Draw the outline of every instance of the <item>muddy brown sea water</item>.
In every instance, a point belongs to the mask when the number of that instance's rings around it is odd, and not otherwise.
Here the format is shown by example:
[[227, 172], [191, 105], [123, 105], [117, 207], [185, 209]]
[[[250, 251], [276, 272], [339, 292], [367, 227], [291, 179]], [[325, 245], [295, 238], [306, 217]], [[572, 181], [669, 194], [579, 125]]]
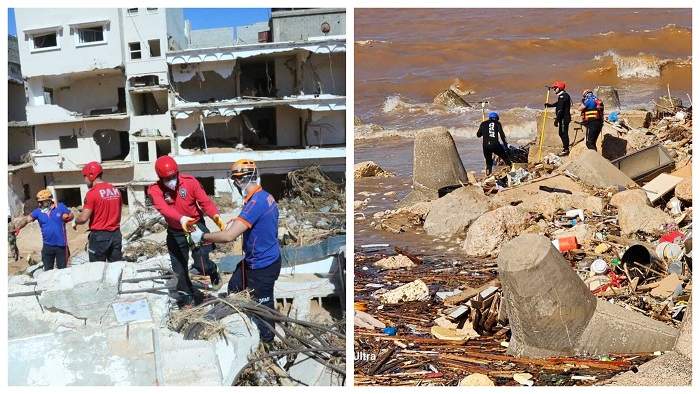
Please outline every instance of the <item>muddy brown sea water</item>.
[[474, 90], [474, 98], [490, 98], [489, 109], [504, 111], [515, 109], [541, 109], [545, 94], [544, 86], [556, 79], [565, 80], [573, 97], [577, 98], [582, 90], [600, 85], [613, 85], [619, 89], [623, 106], [631, 107], [648, 105], [650, 100], [666, 93], [667, 83], [674, 94], [687, 100], [686, 93], [691, 93], [691, 13], [689, 9], [430, 9], [358, 9], [355, 13], [355, 113], [365, 122], [400, 128], [440, 126], [459, 128], [472, 126], [480, 117], [480, 111], [453, 112], [421, 106], [432, 102], [433, 97], [457, 80], [464, 90]]

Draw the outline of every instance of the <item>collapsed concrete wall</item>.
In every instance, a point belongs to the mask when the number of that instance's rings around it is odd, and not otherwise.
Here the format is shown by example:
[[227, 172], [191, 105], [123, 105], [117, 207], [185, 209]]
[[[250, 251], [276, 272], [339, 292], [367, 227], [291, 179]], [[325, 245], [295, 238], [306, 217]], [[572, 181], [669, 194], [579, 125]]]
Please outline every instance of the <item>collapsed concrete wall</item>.
[[185, 340], [182, 334], [169, 330], [168, 321], [171, 307], [168, 292], [173, 280], [167, 274], [170, 263], [168, 257], [155, 257], [136, 264], [124, 262], [109, 263], [97, 262], [72, 266], [66, 269], [46, 271], [32, 267], [27, 274], [9, 277], [8, 336], [9, 384], [17, 385], [230, 385], [233, 378], [248, 361], [248, 356], [259, 346], [259, 332], [246, 316], [236, 313], [220, 321], [225, 329], [225, 338], [219, 337], [214, 340]]
[[[600, 355], [612, 353], [630, 353], [663, 351], [673, 349], [679, 331], [660, 322], [595, 297], [571, 268], [564, 258], [546, 237], [534, 234], [523, 234], [504, 245], [498, 258], [499, 277], [503, 285], [503, 294], [512, 332], [511, 342], [508, 353], [519, 356], [540, 357], [575, 355]], [[523, 250], [528, 250], [528, 254], [523, 254]]]

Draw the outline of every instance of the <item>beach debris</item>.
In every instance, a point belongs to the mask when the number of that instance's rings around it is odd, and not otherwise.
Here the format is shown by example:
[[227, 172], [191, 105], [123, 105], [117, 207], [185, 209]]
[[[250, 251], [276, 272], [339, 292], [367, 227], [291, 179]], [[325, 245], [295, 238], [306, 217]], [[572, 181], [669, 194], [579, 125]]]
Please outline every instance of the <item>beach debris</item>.
[[516, 373], [514, 374], [513, 375], [513, 380], [524, 386], [533, 386], [534, 384], [535, 383], [531, 380], [533, 376], [533, 375], [529, 373]]
[[486, 375], [479, 373], [473, 373], [461, 379], [458, 385], [461, 386], [495, 386], [494, 382]]
[[354, 325], [364, 328], [373, 329], [377, 328], [378, 329], [383, 329], [387, 326], [385, 324], [377, 319], [373, 316], [363, 311], [355, 310], [354, 313]]
[[396, 255], [384, 258], [383, 258], [374, 263], [375, 266], [384, 269], [389, 269], [410, 268], [416, 265], [414, 263], [409, 257], [402, 255]]
[[363, 161], [365, 162], [356, 163], [354, 166], [354, 179], [357, 179], [369, 177], [389, 177], [394, 176], [394, 174], [381, 168], [379, 165], [372, 161]]
[[385, 293], [380, 295], [380, 302], [384, 304], [394, 304], [415, 301], [422, 301], [429, 298], [429, 290], [426, 284], [421, 279], [417, 279], [414, 281], [398, 287]]

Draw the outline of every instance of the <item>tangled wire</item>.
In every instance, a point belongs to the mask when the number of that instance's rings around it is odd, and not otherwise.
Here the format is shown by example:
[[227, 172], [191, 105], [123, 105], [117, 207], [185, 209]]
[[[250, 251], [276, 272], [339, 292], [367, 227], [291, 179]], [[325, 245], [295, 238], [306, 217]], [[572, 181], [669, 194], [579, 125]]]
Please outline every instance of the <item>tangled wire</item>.
[[[277, 337], [280, 341], [280, 350], [272, 351], [249, 360], [233, 379], [232, 385], [236, 385], [245, 370], [257, 362], [270, 358], [303, 354], [313, 359], [336, 373], [345, 377], [345, 343], [344, 322], [329, 326], [291, 318], [269, 308], [252, 301], [247, 293], [238, 293], [225, 298], [215, 298], [207, 301], [198, 306], [174, 316], [170, 322], [172, 328], [184, 335], [185, 339], [207, 339], [217, 336], [225, 337], [225, 327], [221, 324], [220, 320], [234, 313], [244, 313], [259, 323], [267, 326]], [[273, 321], [282, 329], [283, 333], [278, 332], [268, 321]]]

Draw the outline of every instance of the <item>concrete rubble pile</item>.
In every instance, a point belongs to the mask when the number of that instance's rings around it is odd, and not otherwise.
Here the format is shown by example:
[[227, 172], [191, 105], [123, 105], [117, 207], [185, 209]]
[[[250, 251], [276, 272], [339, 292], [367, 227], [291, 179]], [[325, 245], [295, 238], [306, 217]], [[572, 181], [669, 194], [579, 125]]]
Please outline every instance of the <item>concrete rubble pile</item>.
[[247, 363], [248, 356], [258, 348], [259, 337], [248, 332], [255, 327], [245, 315], [238, 315], [223, 323], [226, 337], [211, 341], [185, 340], [182, 335], [167, 328], [167, 321], [172, 307], [167, 289], [174, 285], [167, 257], [156, 257], [140, 263], [118, 262], [112, 263], [98, 262], [73, 266], [63, 270], [35, 271], [33, 275], [25, 274], [9, 277], [8, 333], [9, 383], [15, 385], [224, 385]]
[[[692, 111], [676, 103], [673, 111], [621, 111], [614, 121], [606, 121], [597, 152], [586, 148], [582, 139], [570, 138], [575, 144], [568, 157], [553, 156], [546, 144], [557, 137], [556, 131], [545, 130], [544, 153], [537, 161], [537, 141], [528, 147], [530, 163], [518, 163], [512, 168], [497, 168], [491, 177], [478, 179], [474, 172], [465, 172], [450, 136], [430, 131], [415, 134], [412, 192], [394, 209], [375, 213], [371, 226], [387, 232], [417, 234], [459, 246], [466, 261], [449, 261], [439, 252], [411, 256], [413, 264], [386, 264], [386, 259], [402, 260], [409, 251], [384, 249], [361, 251], [355, 258], [357, 311], [363, 313], [356, 328], [356, 352], [378, 352], [378, 360], [362, 359], [357, 363], [355, 381], [364, 384], [396, 384], [392, 374], [402, 374], [404, 384], [430, 379], [435, 384], [455, 385], [472, 374], [484, 374], [492, 385], [509, 384], [518, 373], [528, 372], [532, 384], [579, 385], [632, 383], [631, 368], [645, 371], [647, 384], [685, 385], [690, 383], [689, 329], [692, 282]], [[419, 280], [429, 291], [419, 297], [398, 296], [408, 285], [415, 290]], [[363, 201], [360, 210], [372, 201]]]
[[280, 217], [280, 226], [279, 235], [282, 245], [306, 245], [318, 242], [331, 236], [345, 233], [345, 189], [344, 185], [329, 178], [317, 166], [313, 166], [290, 172], [287, 176], [287, 194], [279, 201]]
[[[46, 271], [32, 266], [22, 274], [9, 277], [8, 343], [9, 365], [9, 384], [14, 385], [277, 385], [339, 385], [344, 381], [344, 351], [343, 322], [326, 326], [322, 324], [292, 319], [281, 328], [289, 339], [283, 340], [278, 349], [289, 353], [280, 360], [273, 360], [261, 346], [258, 329], [250, 317], [259, 315], [259, 306], [242, 293], [224, 298], [214, 298], [199, 307], [179, 311], [169, 293], [177, 285], [166, 254], [134, 263], [125, 261], [112, 263], [98, 262], [75, 265], [65, 269]], [[309, 332], [295, 331], [300, 342], [294, 342], [289, 330], [293, 323], [303, 327], [308, 325], [328, 333], [321, 341]], [[311, 346], [321, 347], [324, 343], [335, 347], [326, 350], [334, 368], [342, 370], [343, 374], [329, 369], [315, 352], [304, 350]], [[226, 312], [210, 317], [218, 302], [227, 307]], [[279, 312], [262, 312], [285, 318]]]

